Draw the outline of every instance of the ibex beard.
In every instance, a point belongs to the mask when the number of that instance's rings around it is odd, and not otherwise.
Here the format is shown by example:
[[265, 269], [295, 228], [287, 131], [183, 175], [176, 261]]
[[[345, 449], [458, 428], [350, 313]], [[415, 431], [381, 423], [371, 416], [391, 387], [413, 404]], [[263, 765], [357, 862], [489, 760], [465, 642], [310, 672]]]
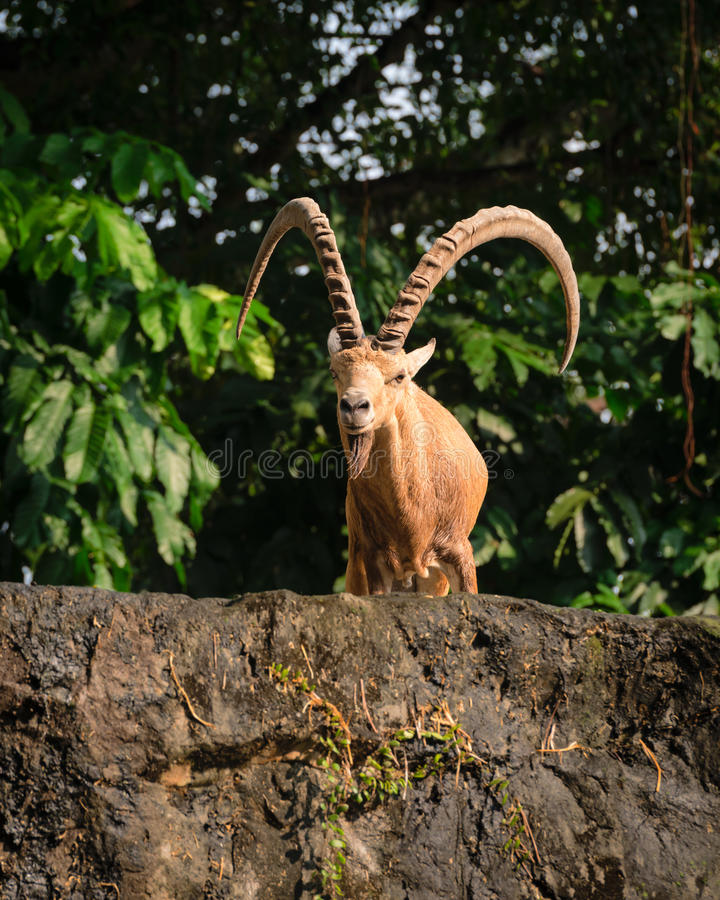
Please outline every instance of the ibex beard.
[[305, 197], [285, 204], [269, 227], [251, 270], [237, 327], [238, 337], [265, 267], [279, 239], [292, 227], [301, 227], [312, 242], [324, 274], [336, 326], [329, 334], [330, 369], [338, 393], [337, 417], [348, 466], [346, 510], [349, 540], [345, 590], [357, 594], [382, 594], [401, 589], [439, 595], [452, 591], [478, 591], [470, 536], [485, 496], [489, 474], [482, 456], [455, 417], [414, 383], [413, 378], [432, 355], [436, 342], [406, 353], [402, 347], [416, 317], [436, 284], [463, 255], [486, 241], [499, 237], [521, 237], [542, 251], [556, 270], [565, 296], [567, 333], [561, 371], [566, 367], [575, 345], [579, 324], [579, 297], [575, 275], [565, 248], [550, 227], [527, 210], [493, 207], [461, 221], [432, 245], [408, 280], [375, 337], [365, 337], [356, 304], [328, 221], [314, 201]]

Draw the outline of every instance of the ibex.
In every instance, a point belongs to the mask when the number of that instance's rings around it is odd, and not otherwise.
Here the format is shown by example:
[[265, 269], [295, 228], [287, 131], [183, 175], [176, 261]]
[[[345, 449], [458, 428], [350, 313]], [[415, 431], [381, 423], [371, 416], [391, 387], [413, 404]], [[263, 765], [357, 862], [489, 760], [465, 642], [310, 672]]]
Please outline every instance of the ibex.
[[579, 323], [579, 293], [571, 261], [560, 239], [545, 222], [526, 210], [510, 207], [485, 209], [455, 224], [421, 259], [375, 336], [365, 336], [353, 294], [328, 219], [311, 198], [293, 199], [280, 210], [266, 233], [250, 273], [237, 326], [238, 337], [268, 260], [281, 237], [291, 228], [300, 227], [312, 242], [322, 269], [335, 322], [328, 339], [330, 366], [338, 397], [337, 416], [348, 467], [346, 510], [349, 539], [346, 591], [356, 594], [381, 594], [404, 588], [437, 595], [453, 591], [478, 592], [470, 535], [485, 496], [488, 476], [484, 459], [454, 416], [413, 382], [414, 376], [433, 354], [435, 340], [408, 353], [402, 349], [411, 327], [434, 287], [461, 257], [483, 243], [499, 237], [518, 237], [538, 247], [554, 266], [565, 296], [567, 335], [560, 372], [567, 366], [576, 342]]

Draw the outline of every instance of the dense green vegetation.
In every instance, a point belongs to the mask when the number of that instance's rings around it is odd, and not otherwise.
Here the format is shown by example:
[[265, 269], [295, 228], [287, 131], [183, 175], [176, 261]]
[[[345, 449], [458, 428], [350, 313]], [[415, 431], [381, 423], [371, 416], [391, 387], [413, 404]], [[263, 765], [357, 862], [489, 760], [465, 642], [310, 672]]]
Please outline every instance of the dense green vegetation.
[[340, 448], [324, 345], [332, 319], [311, 248], [302, 235], [287, 236], [275, 253], [241, 344], [232, 339], [240, 292], [263, 230], [282, 203], [295, 196], [313, 195], [331, 218], [368, 332], [375, 329], [422, 252], [442, 230], [484, 206], [514, 204], [532, 209], [559, 231], [576, 265], [583, 301], [580, 341], [568, 373], [555, 375], [565, 328], [557, 278], [533, 249], [510, 241], [489, 245], [458, 264], [424, 309], [408, 341], [410, 349], [435, 335], [439, 349], [418, 380], [451, 409], [489, 456], [492, 482], [474, 534], [481, 590], [649, 614], [719, 609], [720, 557], [718, 413], [720, 394], [720, 238], [714, 199], [720, 185], [720, 5], [661, 0], [652, 7], [594, 0], [548, 5], [528, 0], [497, 4], [314, 2], [210, 5], [119, 0], [112, 4], [13, 0], [0, 22], [0, 577], [19, 579], [24, 565], [39, 580], [162, 589], [183, 585], [197, 595], [281, 586], [318, 593], [342, 584], [344, 480], [328, 462]]

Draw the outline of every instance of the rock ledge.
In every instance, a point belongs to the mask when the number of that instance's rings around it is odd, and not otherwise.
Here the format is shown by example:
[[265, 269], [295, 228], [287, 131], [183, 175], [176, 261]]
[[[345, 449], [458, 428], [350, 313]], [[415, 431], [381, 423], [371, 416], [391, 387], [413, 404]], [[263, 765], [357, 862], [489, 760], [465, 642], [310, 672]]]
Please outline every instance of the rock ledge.
[[[357, 771], [398, 728], [427, 729], [440, 708], [447, 721], [458, 721], [481, 761], [456, 766], [454, 751], [430, 740], [409, 740], [396, 750], [400, 770], [413, 775], [439, 752], [445, 768], [407, 788], [385, 801], [350, 806], [337, 822], [347, 843], [341, 885], [349, 898], [476, 898], [579, 898], [706, 898], [720, 898], [720, 628], [717, 620], [648, 620], [542, 606], [532, 601], [490, 596], [360, 598], [345, 594], [310, 598], [279, 590], [229, 600], [0, 583], [0, 896], [7, 898], [301, 898], [319, 893], [318, 869], [330, 853], [322, 808], [330, 789], [321, 766], [329, 703], [348, 726]], [[303, 674], [325, 706], [309, 703], [307, 691], [283, 688], [268, 672], [277, 664]], [[512, 813], [522, 807], [536, 846]]]

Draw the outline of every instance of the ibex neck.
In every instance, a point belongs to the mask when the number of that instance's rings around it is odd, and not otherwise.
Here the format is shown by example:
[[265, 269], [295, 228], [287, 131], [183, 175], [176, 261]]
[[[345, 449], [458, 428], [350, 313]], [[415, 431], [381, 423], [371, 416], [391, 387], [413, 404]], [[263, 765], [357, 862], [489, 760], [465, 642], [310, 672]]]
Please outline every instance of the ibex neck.
[[393, 418], [383, 427], [375, 430], [373, 445], [366, 469], [369, 480], [377, 477], [393, 481], [407, 477], [410, 470], [415, 468], [420, 460], [425, 454], [425, 447], [432, 443], [431, 424], [423, 419], [418, 409], [415, 396], [416, 390], [408, 391], [405, 401], [399, 405]]

